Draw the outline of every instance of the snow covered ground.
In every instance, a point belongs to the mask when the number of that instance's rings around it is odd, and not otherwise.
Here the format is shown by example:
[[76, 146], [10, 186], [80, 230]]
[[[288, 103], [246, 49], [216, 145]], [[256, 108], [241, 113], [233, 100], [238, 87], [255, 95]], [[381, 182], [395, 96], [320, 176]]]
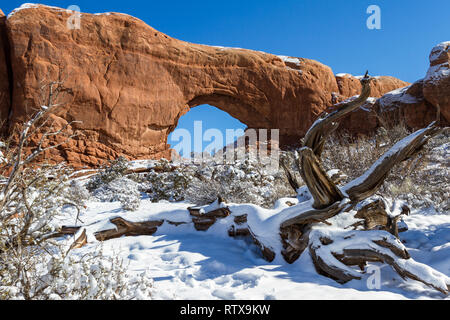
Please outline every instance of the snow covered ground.
[[[164, 223], [153, 236], [124, 237], [99, 243], [90, 237], [88, 245], [73, 252], [81, 255], [89, 251], [95, 251], [102, 247], [104, 254], [123, 258], [130, 273], [141, 273], [147, 270], [154, 280], [154, 299], [431, 299], [441, 299], [445, 298], [442, 294], [416, 281], [402, 279], [388, 266], [381, 266], [381, 286], [379, 290], [369, 289], [367, 283], [370, 274], [363, 275], [362, 280], [353, 280], [343, 285], [317, 274], [307, 250], [302, 254], [301, 258], [290, 266], [279, 256], [271, 264], [264, 260], [256, 246], [244, 240], [230, 238], [226, 231], [233, 216], [217, 221], [207, 232], [196, 231], [192, 223], [176, 226]], [[415, 261], [424, 263], [449, 276], [450, 272], [450, 215], [433, 215], [414, 212], [404, 219], [410, 229], [399, 235]], [[186, 209], [191, 204], [162, 202], [153, 204], [149, 199], [143, 198], [139, 209], [134, 212], [122, 211], [120, 202], [89, 202], [86, 209], [80, 216], [81, 220], [93, 231], [112, 228], [108, 218], [119, 216], [131, 221], [166, 219], [170, 217], [170, 221], [187, 222], [191, 220]], [[286, 207], [280, 201], [273, 210], [264, 209], [251, 205], [229, 205], [232, 212], [240, 212], [252, 210], [259, 211], [254, 216], [262, 220], [270, 218]], [[64, 215], [55, 224], [73, 224], [74, 212], [67, 207]]]

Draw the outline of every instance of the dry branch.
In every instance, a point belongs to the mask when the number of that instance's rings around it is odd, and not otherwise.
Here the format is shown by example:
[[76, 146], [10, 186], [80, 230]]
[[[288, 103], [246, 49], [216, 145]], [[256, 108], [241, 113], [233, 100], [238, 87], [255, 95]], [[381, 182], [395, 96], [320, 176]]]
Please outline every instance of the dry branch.
[[427, 266], [417, 262], [412, 259], [403, 244], [394, 236], [384, 231], [356, 231], [350, 232], [340, 231], [328, 232], [324, 230], [316, 229], [310, 239], [311, 243], [309, 247], [312, 259], [318, 273], [334, 279], [340, 283], [344, 283], [354, 279], [361, 279], [361, 274], [348, 266], [357, 265], [363, 270], [364, 266], [367, 262], [382, 262], [391, 265], [398, 274], [404, 278], [410, 278], [421, 282], [447, 295], [450, 288], [450, 279], [443, 274]]
[[340, 201], [342, 202], [337, 202], [326, 208], [320, 209], [311, 209], [300, 213], [296, 216], [285, 221], [281, 223], [280, 227], [284, 228], [288, 227], [292, 225], [300, 225], [311, 224], [321, 222], [323, 222], [339, 213], [344, 209], [348, 208], [349, 204], [346, 200]]
[[301, 160], [302, 176], [314, 200], [313, 208], [317, 209], [321, 209], [329, 207], [332, 204], [336, 202], [341, 201], [344, 197], [339, 189], [329, 177], [322, 167], [320, 162], [312, 150], [308, 147], [301, 148]]
[[290, 170], [288, 169], [287, 165], [284, 160], [285, 159], [281, 159], [280, 162], [280, 164], [284, 171], [286, 175], [288, 181], [294, 192], [298, 192], [300, 185], [299, 183], [292, 174]]
[[327, 114], [322, 118], [318, 119], [311, 127], [305, 135], [303, 146], [312, 149], [315, 154], [319, 159], [322, 153], [325, 141], [329, 134], [333, 132], [338, 126], [337, 121], [354, 110], [358, 108], [365, 103], [371, 92], [370, 83], [372, 78], [368, 76], [368, 71], [360, 81], [362, 85], [362, 90], [359, 97], [344, 104], [337, 110], [329, 114]]
[[343, 188], [351, 200], [355, 202], [369, 197], [374, 194], [383, 183], [390, 170], [397, 164], [411, 157], [421, 150], [428, 140], [440, 132], [442, 130], [437, 127], [437, 123], [433, 122], [427, 127], [417, 131], [398, 142], [383, 155], [380, 159], [375, 162], [369, 170], [360, 177], [350, 182]]
[[73, 244], [71, 245], [69, 250], [74, 249], [80, 248], [86, 245], [87, 243], [87, 238], [86, 229], [84, 229], [79, 237], [75, 240]]

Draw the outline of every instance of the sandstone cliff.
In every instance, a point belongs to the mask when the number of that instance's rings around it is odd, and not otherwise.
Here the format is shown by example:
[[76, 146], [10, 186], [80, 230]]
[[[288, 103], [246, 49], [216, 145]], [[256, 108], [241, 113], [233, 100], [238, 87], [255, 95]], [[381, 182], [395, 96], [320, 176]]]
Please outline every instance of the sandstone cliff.
[[[353, 112], [344, 119], [341, 123], [342, 128], [351, 132], [366, 133], [372, 132], [383, 123], [389, 125], [402, 122], [411, 129], [416, 129], [424, 127], [436, 118], [437, 105], [440, 109], [440, 124], [447, 127], [450, 123], [450, 42], [443, 42], [433, 48], [429, 57], [430, 62], [430, 66], [424, 78], [419, 80], [408, 86], [394, 90], [385, 94], [380, 99], [369, 99], [363, 107]], [[331, 110], [339, 106], [339, 104], [330, 109]], [[348, 92], [349, 95], [354, 92]]]
[[[130, 158], [153, 158], [169, 156], [168, 135], [176, 126], [179, 118], [193, 107], [203, 104], [211, 104], [225, 111], [251, 128], [280, 128], [281, 145], [296, 144], [317, 116], [333, 104], [357, 94], [361, 88], [359, 82], [355, 77], [335, 76], [330, 68], [316, 61], [300, 58], [278, 56], [256, 51], [200, 45], [174, 39], [154, 29], [138, 19], [124, 14], [81, 14], [81, 29], [67, 29], [67, 21], [73, 13], [62, 9], [37, 5], [28, 5], [0, 19], [0, 33], [8, 36], [0, 38], [0, 93], [4, 98], [0, 102], [0, 116], [10, 131], [41, 105], [41, 83], [56, 78], [60, 69], [64, 71], [64, 86], [68, 89], [64, 98], [64, 107], [54, 118], [56, 125], [61, 127], [69, 121], [77, 120], [82, 122], [70, 126], [70, 130], [81, 133], [78, 137], [49, 154], [55, 161], [66, 160], [75, 166], [96, 166], [104, 160], [124, 155]], [[379, 77], [372, 84], [374, 98], [393, 90], [407, 86], [406, 82], [390, 77]], [[441, 100], [448, 104], [448, 94], [430, 86], [426, 93]]]

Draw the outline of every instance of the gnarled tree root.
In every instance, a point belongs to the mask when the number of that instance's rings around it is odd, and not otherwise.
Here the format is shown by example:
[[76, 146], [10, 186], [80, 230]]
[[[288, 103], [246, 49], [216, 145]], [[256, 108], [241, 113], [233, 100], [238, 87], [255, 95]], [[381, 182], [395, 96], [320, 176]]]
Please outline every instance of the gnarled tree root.
[[401, 242], [394, 236], [385, 231], [343, 231], [314, 229], [311, 233], [310, 238], [309, 250], [315, 267], [318, 273], [331, 278], [340, 283], [344, 283], [354, 279], [361, 279], [361, 273], [348, 266], [358, 265], [363, 270], [367, 262], [381, 262], [389, 265], [403, 278], [410, 278], [421, 282], [447, 295], [450, 289], [450, 279], [445, 275], [425, 265], [413, 260]]

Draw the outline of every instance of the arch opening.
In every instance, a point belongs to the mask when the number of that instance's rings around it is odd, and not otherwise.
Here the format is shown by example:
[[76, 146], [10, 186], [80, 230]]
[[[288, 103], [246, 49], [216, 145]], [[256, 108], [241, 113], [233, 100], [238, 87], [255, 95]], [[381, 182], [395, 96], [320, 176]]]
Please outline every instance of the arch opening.
[[167, 142], [176, 153], [183, 158], [189, 158], [196, 154], [204, 153], [212, 155], [221, 150], [227, 145], [235, 143], [238, 139], [244, 135], [248, 125], [243, 123], [225, 111], [218, 107], [208, 104], [190, 104], [190, 110], [179, 119], [176, 127], [168, 136]]

